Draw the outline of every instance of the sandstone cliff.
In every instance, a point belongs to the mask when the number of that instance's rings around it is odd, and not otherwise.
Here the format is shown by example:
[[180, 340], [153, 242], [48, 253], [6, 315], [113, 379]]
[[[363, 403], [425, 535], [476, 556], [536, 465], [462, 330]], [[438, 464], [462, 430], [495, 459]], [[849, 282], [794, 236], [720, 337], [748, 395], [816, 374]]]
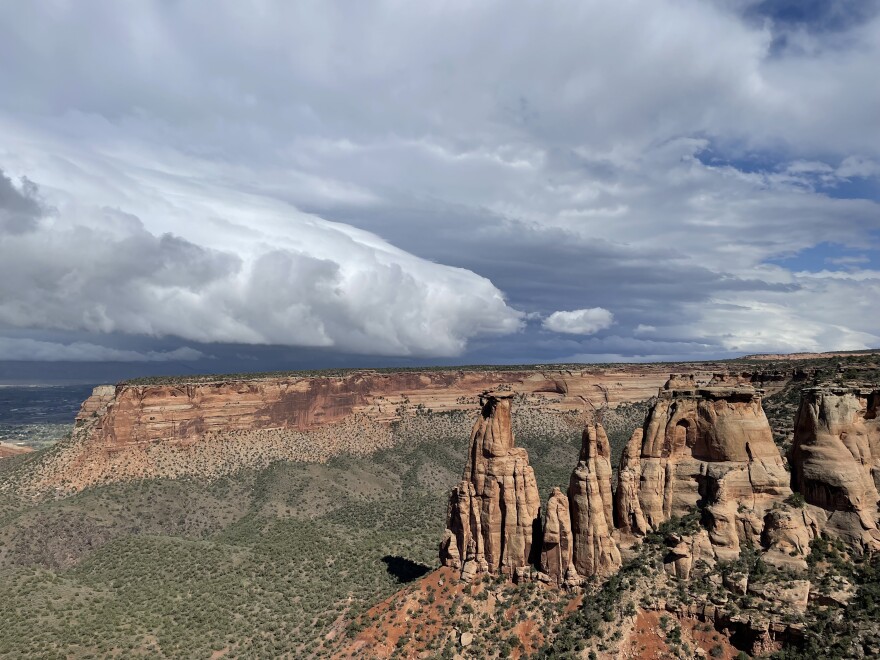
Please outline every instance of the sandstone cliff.
[[797, 416], [792, 454], [792, 486], [802, 494], [807, 502], [821, 509], [828, 516], [823, 528], [826, 533], [842, 538], [856, 547], [875, 550], [880, 549], [880, 530], [878, 526], [878, 486], [880, 479], [880, 390], [843, 387], [815, 387], [804, 391]]
[[154, 383], [131, 383], [98, 387], [82, 407], [72, 439], [59, 445], [53, 457], [27, 476], [25, 490], [33, 496], [74, 492], [92, 485], [127, 480], [192, 476], [212, 478], [249, 467], [260, 468], [275, 460], [323, 462], [341, 454], [366, 455], [393, 445], [392, 423], [403, 422], [422, 412], [471, 411], [478, 400], [474, 393], [490, 390], [517, 394], [527, 408], [543, 418], [582, 414], [585, 407], [613, 406], [650, 397], [664, 378], [660, 366], [642, 365], [638, 367], [616, 366], [589, 368], [460, 369], [388, 372], [364, 370], [338, 375], [295, 376], [289, 375], [213, 380], [203, 377]]
[[515, 447], [511, 424], [511, 394], [487, 393], [481, 397], [481, 413], [473, 428], [468, 459], [463, 481], [452, 491], [448, 510], [447, 527], [441, 547], [441, 559], [444, 564], [460, 570], [464, 580], [483, 573], [514, 575], [517, 568], [529, 566], [532, 558], [533, 533], [539, 520], [540, 502], [536, 481], [525, 450]]
[[[641, 435], [635, 433], [621, 463], [615, 500], [616, 519], [623, 532], [640, 535], [657, 528], [672, 516], [683, 516], [701, 507], [709, 537], [716, 554], [725, 559], [737, 557], [742, 543], [759, 546], [767, 512], [791, 494], [788, 474], [761, 406], [761, 393], [737, 378], [718, 376], [707, 386], [698, 386], [692, 376], [673, 376], [659, 393], [657, 402], [647, 417]], [[641, 441], [641, 451], [637, 452], [635, 444]]]

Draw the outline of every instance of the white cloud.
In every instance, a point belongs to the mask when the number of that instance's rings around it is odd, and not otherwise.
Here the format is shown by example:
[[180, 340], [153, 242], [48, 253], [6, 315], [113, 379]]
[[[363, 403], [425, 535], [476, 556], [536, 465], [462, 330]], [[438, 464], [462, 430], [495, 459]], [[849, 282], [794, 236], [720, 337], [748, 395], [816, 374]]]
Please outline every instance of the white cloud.
[[355, 352], [406, 355], [457, 355], [472, 336], [511, 333], [520, 328], [522, 314], [506, 305], [503, 295], [489, 281], [466, 270], [431, 263], [399, 250], [372, 234], [295, 211], [279, 203], [252, 200], [242, 195], [206, 194], [188, 187], [176, 188], [181, 195], [165, 206], [164, 225], [180, 218], [180, 232], [194, 239], [149, 230], [139, 218], [119, 210], [82, 204], [59, 197], [56, 210], [26, 232], [0, 236], [0, 322], [9, 326], [101, 333], [117, 332], [158, 337], [174, 335], [190, 341], [332, 347]]
[[583, 335], [590, 335], [611, 326], [614, 321], [614, 316], [609, 310], [599, 307], [567, 311], [556, 311], [544, 320], [543, 327], [554, 332]]
[[844, 159], [836, 170], [837, 177], [846, 178], [867, 178], [880, 176], [880, 163], [874, 160], [858, 156], [849, 156]]

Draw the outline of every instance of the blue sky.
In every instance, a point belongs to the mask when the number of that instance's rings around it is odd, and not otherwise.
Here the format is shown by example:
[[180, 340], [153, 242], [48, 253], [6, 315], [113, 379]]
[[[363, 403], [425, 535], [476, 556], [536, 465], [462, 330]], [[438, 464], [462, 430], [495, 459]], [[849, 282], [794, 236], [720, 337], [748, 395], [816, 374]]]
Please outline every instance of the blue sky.
[[443, 3], [230, 2], [216, 4], [149, 2], [127, 5], [98, 2], [0, 3], [0, 86], [0, 380], [75, 372], [101, 379], [144, 373], [460, 363], [704, 359], [760, 352], [860, 349], [879, 345], [880, 89], [874, 82], [880, 51], [878, 2], [706, 1], [528, 2]]

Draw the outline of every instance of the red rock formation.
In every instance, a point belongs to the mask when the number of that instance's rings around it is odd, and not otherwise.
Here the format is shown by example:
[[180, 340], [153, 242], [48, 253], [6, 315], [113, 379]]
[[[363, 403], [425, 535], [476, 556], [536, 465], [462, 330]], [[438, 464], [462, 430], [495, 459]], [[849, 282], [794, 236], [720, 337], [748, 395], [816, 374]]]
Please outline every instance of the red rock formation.
[[450, 498], [446, 530], [441, 546], [441, 561], [446, 565], [460, 569], [464, 580], [481, 573], [513, 575], [518, 567], [529, 566], [532, 550], [533, 534], [540, 512], [540, 500], [534, 475], [525, 449], [515, 447], [511, 424], [511, 393], [486, 393], [481, 398], [481, 413], [473, 428], [469, 455], [463, 481], [454, 489]]
[[542, 530], [543, 536], [541, 558], [541, 571], [550, 577], [551, 581], [558, 585], [571, 584], [578, 582], [576, 570], [573, 563], [573, 538], [568, 497], [558, 487], [554, 487], [547, 502], [546, 513]]
[[582, 447], [578, 464], [571, 477], [568, 493], [573, 541], [573, 562], [576, 572], [583, 577], [598, 575], [609, 575], [619, 568], [621, 561], [620, 552], [612, 536], [613, 524], [613, 501], [611, 481], [610, 448], [607, 436], [601, 424], [595, 422], [587, 425], [583, 435]]
[[641, 509], [639, 494], [641, 478], [641, 455], [643, 436], [643, 429], [639, 428], [634, 431], [622, 454], [618, 475], [618, 483], [617, 492], [614, 498], [614, 525], [625, 533], [639, 535], [647, 534], [648, 527]]
[[880, 390], [836, 387], [818, 387], [804, 390], [797, 416], [792, 454], [792, 486], [804, 496], [806, 502], [824, 510], [828, 517], [823, 526], [827, 533], [844, 539], [860, 548], [880, 549], [880, 530], [878, 526], [878, 510], [880, 473]]
[[[686, 515], [702, 504], [710, 539], [717, 553], [723, 559], [737, 557], [741, 542], [759, 545], [766, 514], [775, 503], [781, 503], [790, 493], [788, 474], [761, 406], [760, 392], [747, 385], [739, 385], [740, 379], [716, 379], [715, 382], [732, 381], [737, 385], [697, 387], [691, 378], [673, 376], [661, 392], [645, 423], [640, 456], [636, 460], [634, 447], [628, 448], [621, 465], [615, 505], [619, 525], [626, 531], [638, 534], [653, 530], [670, 517]], [[636, 473], [639, 469], [638, 498], [634, 497]], [[644, 519], [643, 529], [639, 511]]]
[[108, 405], [115, 400], [116, 394], [116, 387], [112, 385], [99, 385], [93, 389], [92, 395], [83, 403], [76, 417], [76, 422], [77, 426], [81, 426], [91, 419], [105, 413]]
[[93, 435], [104, 445], [118, 449], [148, 442], [177, 442], [201, 438], [208, 432], [277, 428], [307, 431], [332, 424], [358, 413], [384, 423], [394, 421], [399, 406], [422, 406], [437, 411], [469, 409], [475, 402], [472, 392], [507, 389], [511, 392], [528, 395], [532, 405], [550, 404], [558, 411], [581, 411], [586, 400], [596, 405], [642, 400], [650, 396], [661, 378], [657, 369], [641, 367], [639, 371], [622, 368], [572, 371], [528, 369], [517, 371], [463, 370], [385, 373], [365, 371], [337, 377], [271, 377], [259, 379], [141, 385], [100, 386], [85, 403], [79, 417], [81, 422], [99, 410], [107, 409]]

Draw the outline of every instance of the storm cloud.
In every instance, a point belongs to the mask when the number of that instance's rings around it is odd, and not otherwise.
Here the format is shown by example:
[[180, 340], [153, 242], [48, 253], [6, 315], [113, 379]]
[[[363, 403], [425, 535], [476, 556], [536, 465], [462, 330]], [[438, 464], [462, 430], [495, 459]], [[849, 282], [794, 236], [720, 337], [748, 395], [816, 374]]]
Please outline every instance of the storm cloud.
[[[880, 54], [880, 13], [876, 2], [795, 3], [766, 0], [572, 2], [551, 5], [528, 2], [443, 3], [216, 2], [208, 13], [199, 3], [59, 3], [50, 13], [38, 4], [0, 7], [0, 58], [15, 65], [0, 69], [0, 168], [0, 330], [71, 333], [67, 344], [130, 336], [132, 350], [145, 355], [171, 339], [209, 356], [213, 345], [304, 347], [355, 354], [490, 361], [657, 359], [728, 356], [760, 351], [854, 349], [880, 345], [880, 257], [880, 88], [873, 83]], [[601, 309], [607, 322], [570, 314]]]

